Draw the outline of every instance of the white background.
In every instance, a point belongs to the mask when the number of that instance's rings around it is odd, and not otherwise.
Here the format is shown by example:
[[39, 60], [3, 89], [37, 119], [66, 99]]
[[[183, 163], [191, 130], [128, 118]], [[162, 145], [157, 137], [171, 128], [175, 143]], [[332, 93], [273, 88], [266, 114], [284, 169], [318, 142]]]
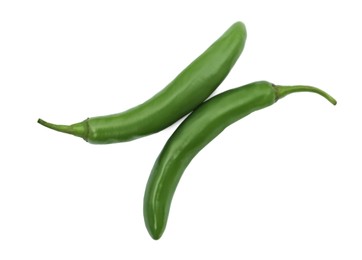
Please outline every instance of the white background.
[[[358, 1], [81, 1], [0, 1], [0, 114], [1, 118], [0, 209], [0, 259], [158, 259], [314, 259], [362, 259], [362, 194], [361, 138], [362, 87], [361, 74], [362, 18]], [[78, 138], [49, 130], [36, 123], [38, 117], [56, 123], [71, 124], [92, 116], [120, 112], [145, 101], [169, 83], [174, 77], [215, 40], [233, 23], [243, 20], [249, 33], [244, 51], [230, 74], [214, 94], [258, 80], [267, 80], [280, 85], [307, 84], [325, 89], [339, 101], [335, 108], [318, 95], [307, 93], [295, 94], [232, 125], [201, 152], [188, 167], [175, 194], [166, 231], [159, 241], [152, 240], [144, 225], [142, 207], [144, 188], [156, 157], [179, 122], [162, 132], [133, 142], [108, 145], [91, 145]]]

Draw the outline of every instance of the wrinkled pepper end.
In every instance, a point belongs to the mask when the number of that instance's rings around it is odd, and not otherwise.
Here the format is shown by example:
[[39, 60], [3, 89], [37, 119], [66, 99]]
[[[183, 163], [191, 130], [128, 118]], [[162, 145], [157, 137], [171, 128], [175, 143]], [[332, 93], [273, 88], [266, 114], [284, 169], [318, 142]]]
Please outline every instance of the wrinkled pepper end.
[[41, 119], [38, 119], [38, 123], [48, 128], [64, 133], [70, 134], [75, 136], [80, 137], [87, 141], [88, 133], [88, 127], [87, 120], [83, 121], [82, 122], [70, 125], [59, 125], [50, 123], [45, 121]]
[[292, 86], [281, 86], [275, 85], [277, 86], [272, 86], [275, 88], [276, 92], [276, 98], [277, 100], [282, 98], [292, 93], [301, 92], [311, 92], [316, 93], [322, 96], [328, 100], [328, 101], [334, 105], [338, 104], [337, 103], [337, 101], [330, 95], [324, 91], [315, 87], [309, 86], [300, 85]]

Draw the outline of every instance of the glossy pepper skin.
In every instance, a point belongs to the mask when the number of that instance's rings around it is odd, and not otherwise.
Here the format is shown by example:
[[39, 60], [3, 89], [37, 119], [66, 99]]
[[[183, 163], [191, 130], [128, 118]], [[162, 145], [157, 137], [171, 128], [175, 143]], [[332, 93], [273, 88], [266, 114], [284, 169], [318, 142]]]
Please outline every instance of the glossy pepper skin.
[[245, 25], [241, 22], [236, 22], [217, 40], [202, 54], [187, 67], [170, 83], [161, 91], [147, 101], [139, 105], [124, 112], [112, 115], [89, 118], [82, 122], [71, 125], [57, 125], [49, 123], [41, 119], [38, 120], [39, 123], [54, 130], [71, 134], [81, 137], [90, 143], [99, 144], [105, 144], [129, 141], [158, 132], [169, 126], [193, 110], [209, 96], [216, 89], [229, 73], [243, 50], [247, 35]]
[[269, 106], [273, 104], [279, 99], [291, 93], [298, 92], [315, 92], [327, 98], [332, 104], [336, 104], [335, 100], [325, 92], [316, 88], [307, 86], [277, 86], [265, 81], [260, 81], [227, 91], [215, 96], [202, 104], [190, 115], [182, 122], [169, 139], [158, 157], [154, 165], [146, 187], [144, 198], [144, 218], [146, 226], [150, 234], [153, 239], [159, 239], [165, 230], [172, 199], [180, 178], [188, 165], [197, 154], [201, 150], [227, 127], [238, 120], [253, 112]]

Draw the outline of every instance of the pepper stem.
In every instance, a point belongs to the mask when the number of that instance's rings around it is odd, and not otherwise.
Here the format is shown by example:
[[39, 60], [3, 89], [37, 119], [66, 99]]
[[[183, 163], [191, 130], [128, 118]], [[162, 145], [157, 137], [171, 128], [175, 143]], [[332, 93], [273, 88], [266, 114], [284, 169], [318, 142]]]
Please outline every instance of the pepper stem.
[[38, 123], [46, 127], [54, 130], [57, 131], [69, 134], [76, 136], [81, 137], [86, 140], [87, 140], [88, 130], [87, 120], [86, 120], [82, 122], [70, 125], [58, 125], [47, 122], [41, 119], [38, 119]]
[[282, 98], [292, 93], [299, 92], [311, 92], [316, 93], [322, 96], [328, 100], [328, 101], [334, 105], [338, 104], [337, 103], [337, 101], [331, 96], [327, 93], [322, 90], [315, 87], [309, 86], [299, 85], [295, 85], [297, 86], [275, 86], [273, 87], [277, 90], [276, 91], [277, 100]]

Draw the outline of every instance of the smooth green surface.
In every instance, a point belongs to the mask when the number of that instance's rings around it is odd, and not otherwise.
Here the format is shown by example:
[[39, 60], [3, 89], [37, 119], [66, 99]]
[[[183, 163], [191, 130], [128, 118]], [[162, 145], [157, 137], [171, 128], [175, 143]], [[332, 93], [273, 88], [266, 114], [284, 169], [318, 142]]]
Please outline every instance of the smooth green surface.
[[198, 152], [223, 131], [226, 127], [253, 112], [271, 105], [280, 98], [288, 94], [296, 92], [314, 92], [323, 96], [333, 104], [337, 103], [333, 98], [326, 93], [316, 88], [307, 86], [277, 86], [265, 81], [260, 81], [241, 87], [224, 92], [212, 98], [201, 105], [190, 115], [184, 120], [168, 140], [156, 161], [147, 184], [144, 199], [144, 217], [146, 226], [152, 238], [159, 239], [162, 235], [165, 229], [172, 199], [180, 178], [188, 165]]
[[52, 124], [40, 119], [39, 118], [38, 123], [57, 131], [63, 132], [84, 138], [87, 142], [98, 144], [104, 144], [128, 141], [158, 132], [169, 126], [193, 110], [209, 96], [216, 89], [229, 73], [243, 50], [247, 34], [245, 26], [242, 22], [236, 22], [215, 42], [202, 54], [185, 69], [170, 83], [161, 91], [144, 103], [124, 112], [112, 115], [90, 118], [82, 122], [69, 126]]

